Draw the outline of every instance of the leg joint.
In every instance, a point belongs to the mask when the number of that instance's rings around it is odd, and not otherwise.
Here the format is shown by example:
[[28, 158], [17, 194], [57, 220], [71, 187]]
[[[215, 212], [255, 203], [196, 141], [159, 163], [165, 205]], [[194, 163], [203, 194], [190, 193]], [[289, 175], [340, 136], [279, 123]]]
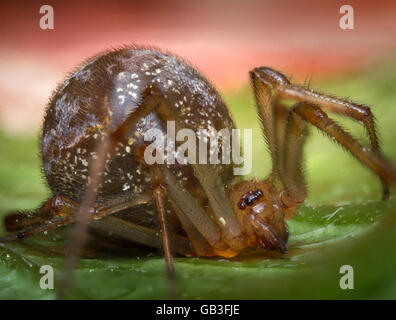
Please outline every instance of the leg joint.
[[252, 81], [256, 78], [257, 78], [266, 83], [271, 85], [273, 88], [277, 88], [280, 86], [286, 86], [290, 85], [290, 81], [289, 80], [286, 76], [279, 72], [271, 68], [267, 67], [259, 67], [250, 71], [250, 76], [252, 80]]

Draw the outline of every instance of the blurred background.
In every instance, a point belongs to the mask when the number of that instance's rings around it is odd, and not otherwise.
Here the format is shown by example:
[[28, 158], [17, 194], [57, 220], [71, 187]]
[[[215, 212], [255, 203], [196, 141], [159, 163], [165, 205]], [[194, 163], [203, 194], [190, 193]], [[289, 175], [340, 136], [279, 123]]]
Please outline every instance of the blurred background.
[[[0, 3], [0, 220], [10, 211], [36, 208], [50, 195], [40, 171], [39, 134], [44, 110], [51, 93], [61, 81], [86, 58], [106, 49], [132, 43], [157, 46], [173, 52], [188, 60], [213, 82], [223, 95], [239, 128], [253, 129], [254, 144], [252, 177], [263, 178], [271, 171], [271, 164], [263, 141], [254, 107], [253, 94], [248, 82], [248, 71], [257, 66], [266, 65], [280, 70], [292, 77], [293, 81], [307, 84], [321, 91], [369, 105], [374, 113], [384, 152], [390, 160], [396, 163], [396, 40], [396, 0], [314, 1], [261, 0], [239, 1], [234, 0], [108, 1], [5, 1]], [[310, 298], [396, 298], [396, 255], [393, 247], [396, 234], [396, 199], [394, 189], [390, 201], [381, 201], [381, 185], [374, 175], [326, 137], [313, 129], [305, 148], [306, 178], [309, 192], [308, 199], [288, 223], [290, 232], [289, 251], [286, 255], [272, 255], [267, 252], [256, 258], [215, 259], [175, 258], [183, 298], [202, 299], [206, 298], [239, 299]], [[109, 298], [122, 299], [169, 298], [162, 256], [154, 252], [138, 253], [131, 245], [128, 257], [110, 256], [82, 260], [77, 272], [75, 298]], [[53, 292], [38, 289], [39, 265], [51, 263], [61, 273], [63, 255], [55, 254], [52, 246], [63, 244], [62, 229], [51, 234], [0, 247], [0, 298], [54, 298]], [[352, 264], [356, 269], [356, 290], [341, 290], [338, 285], [339, 265]], [[354, 30], [342, 30], [339, 25], [341, 6], [348, 4], [354, 8]], [[54, 8], [54, 30], [42, 30], [39, 26], [41, 6], [47, 4]], [[355, 136], [367, 143], [367, 138], [362, 126], [350, 120], [334, 117]], [[0, 235], [5, 232], [1, 222]]]
[[[375, 59], [391, 52], [395, 48], [396, 22], [396, 2], [391, 0], [316, 1], [312, 0], [289, 1], [285, 0], [252, 0], [248, 1], [222, 0], [185, 1], [181, 0], [159, 1], [152, 0], [138, 1], [105, 1], [101, 0], [71, 1], [6, 1], [0, 3], [0, 120], [0, 126], [9, 133], [18, 134], [36, 131], [41, 122], [44, 107], [52, 91], [63, 78], [84, 59], [105, 49], [131, 43], [160, 46], [183, 56], [198, 68], [222, 90], [239, 88], [248, 82], [248, 70], [256, 66], [267, 65], [279, 69], [299, 80], [304, 80], [311, 77], [315, 80], [325, 75], [334, 75], [365, 67]], [[54, 7], [54, 30], [42, 30], [39, 26], [40, 15], [39, 10], [44, 3]], [[354, 8], [354, 30], [343, 30], [339, 27], [340, 7], [346, 3]]]

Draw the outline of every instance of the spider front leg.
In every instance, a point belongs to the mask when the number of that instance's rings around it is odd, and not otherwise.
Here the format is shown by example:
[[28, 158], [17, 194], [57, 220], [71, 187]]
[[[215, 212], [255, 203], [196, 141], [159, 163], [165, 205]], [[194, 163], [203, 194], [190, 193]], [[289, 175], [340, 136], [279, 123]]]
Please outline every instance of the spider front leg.
[[[383, 199], [389, 198], [389, 184], [396, 184], [396, 171], [393, 166], [382, 154], [378, 142], [375, 130], [374, 121], [370, 108], [344, 100], [318, 93], [310, 89], [292, 84], [284, 75], [272, 69], [265, 67], [253, 69], [250, 74], [254, 87], [260, 89], [255, 92], [259, 108], [269, 111], [271, 108], [272, 90], [280, 97], [296, 100], [319, 106], [326, 110], [338, 113], [355, 119], [364, 123], [370, 136], [371, 148], [364, 147], [355, 139], [340, 128], [332, 121], [332, 131], [331, 136], [349, 151], [364, 165], [371, 169], [381, 180], [383, 187]], [[272, 138], [274, 147], [270, 147], [271, 152], [276, 152], [275, 138]], [[312, 120], [326, 114], [323, 113], [308, 117]], [[271, 137], [271, 131], [273, 131], [273, 126], [269, 125], [269, 132], [267, 136]], [[325, 120], [329, 125], [329, 121]], [[321, 129], [325, 129], [322, 125]], [[275, 153], [275, 161], [277, 157]], [[263, 121], [264, 125], [267, 124]]]

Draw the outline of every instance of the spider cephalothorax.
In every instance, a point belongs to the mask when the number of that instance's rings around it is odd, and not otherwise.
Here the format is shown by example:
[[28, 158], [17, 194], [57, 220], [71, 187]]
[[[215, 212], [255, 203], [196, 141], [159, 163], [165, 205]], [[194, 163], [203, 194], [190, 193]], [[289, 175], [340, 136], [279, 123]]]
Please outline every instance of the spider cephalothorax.
[[291, 216], [291, 212], [295, 211], [296, 207], [287, 207], [282, 203], [277, 190], [274, 186], [271, 178], [265, 181], [255, 180], [240, 182], [233, 186], [229, 193], [230, 200], [241, 224], [247, 237], [247, 246], [260, 246], [266, 249], [274, 249], [284, 253], [287, 249], [286, 245], [288, 238], [288, 233], [285, 221], [287, 216]]

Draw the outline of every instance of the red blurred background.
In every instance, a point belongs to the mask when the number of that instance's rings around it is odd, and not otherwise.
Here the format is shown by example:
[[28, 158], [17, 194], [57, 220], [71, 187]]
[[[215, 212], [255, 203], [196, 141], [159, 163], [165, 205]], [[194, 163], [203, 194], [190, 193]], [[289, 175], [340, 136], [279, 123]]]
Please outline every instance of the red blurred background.
[[[168, 49], [184, 57], [196, 66], [221, 89], [237, 89], [248, 81], [248, 70], [259, 65], [268, 65], [279, 69], [300, 80], [312, 76], [332, 75], [368, 66], [373, 60], [395, 51], [396, 43], [396, 0], [360, 1], [319, 1], [311, 0], [297, 1], [275, 0], [263, 1], [208, 0], [200, 1], [152, 1], [38, 1], [2, 1], [0, 7], [0, 127], [11, 133], [27, 132], [38, 129], [46, 102], [58, 82], [83, 59], [107, 48], [132, 43], [153, 45]], [[41, 30], [39, 26], [40, 15], [39, 8], [46, 3], [54, 7], [54, 30]], [[343, 30], [339, 27], [340, 7], [346, 3], [354, 8], [354, 30]]]

